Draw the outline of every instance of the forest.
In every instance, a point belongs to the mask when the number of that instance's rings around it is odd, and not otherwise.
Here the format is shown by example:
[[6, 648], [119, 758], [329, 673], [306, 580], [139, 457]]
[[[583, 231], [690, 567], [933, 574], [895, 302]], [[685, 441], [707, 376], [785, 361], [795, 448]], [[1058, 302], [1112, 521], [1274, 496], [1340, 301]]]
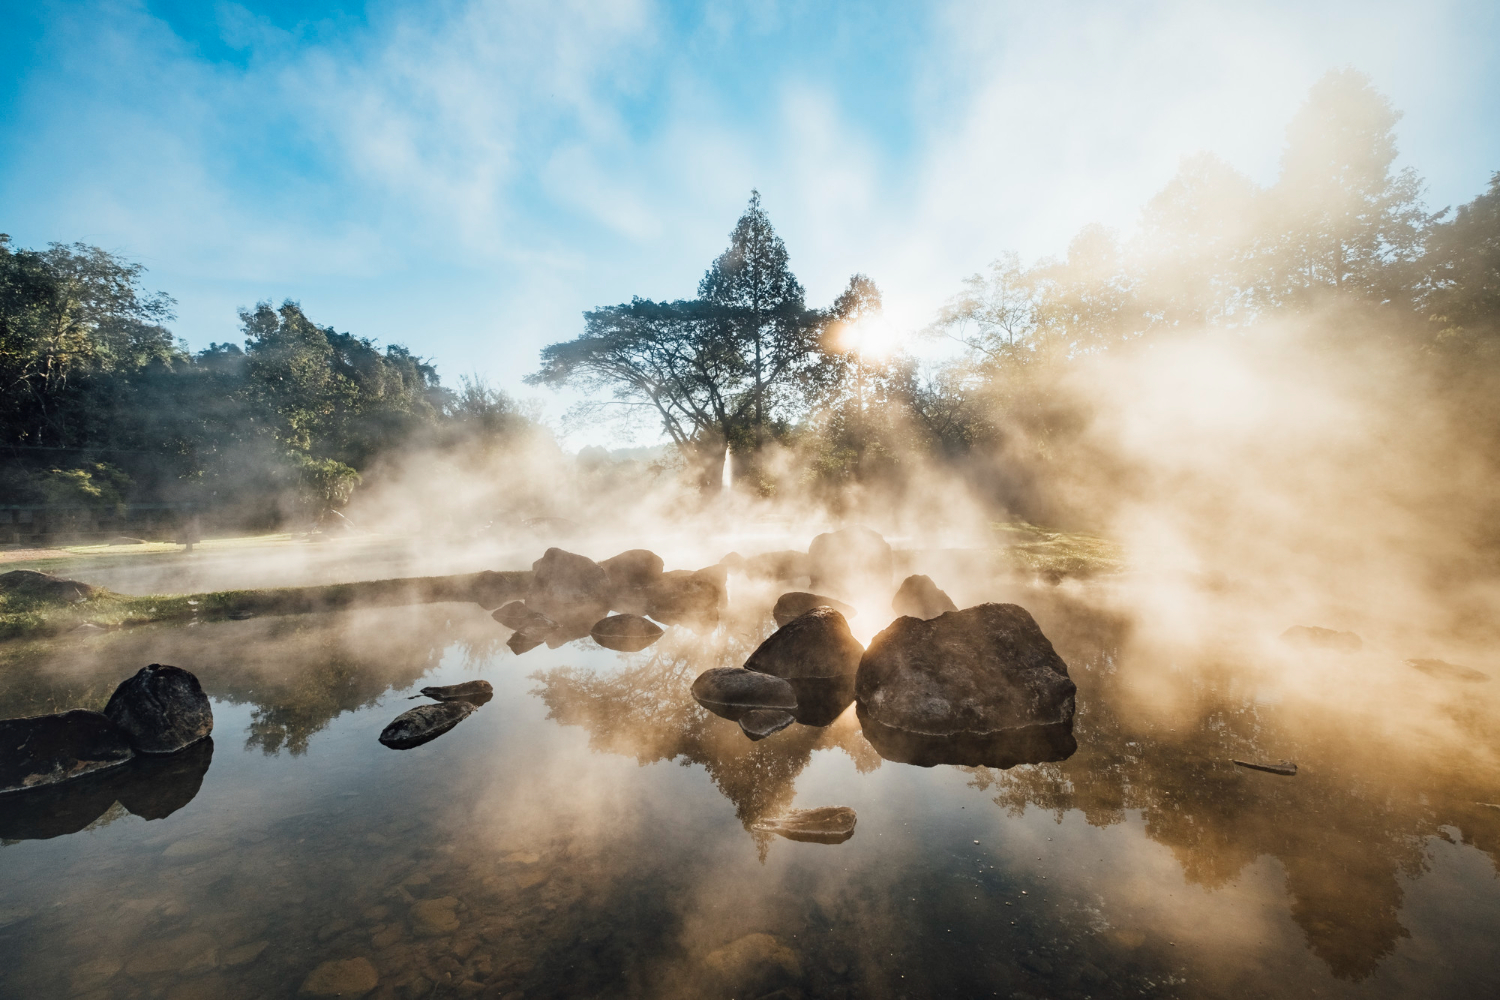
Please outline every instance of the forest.
[[[1422, 178], [1396, 166], [1398, 112], [1362, 73], [1339, 69], [1317, 83], [1288, 127], [1277, 179], [1261, 187], [1209, 153], [1190, 157], [1142, 210], [1138, 230], [1127, 238], [1096, 224], [1076, 233], [1061, 257], [1028, 261], [1009, 251], [962, 281], [931, 323], [902, 342], [883, 326], [880, 287], [861, 273], [828, 305], [810, 304], [758, 193], [753, 193], [722, 255], [710, 263], [693, 300], [636, 299], [587, 311], [581, 333], [548, 346], [527, 382], [584, 395], [569, 421], [619, 421], [669, 442], [673, 455], [649, 470], [701, 495], [722, 490], [727, 451], [733, 491], [751, 497], [808, 499], [836, 512], [910, 494], [937, 473], [957, 477], [1001, 514], [1055, 524], [1088, 522], [1089, 509], [1065, 488], [1079, 465], [1109, 466], [1111, 457], [1088, 450], [1104, 359], [1130, 358], [1136, 372], [1183, 338], [1226, 338], [1252, 344], [1272, 330], [1293, 330], [1303, 358], [1336, 370], [1379, 369], [1383, 406], [1443, 415], [1465, 453], [1493, 472], [1500, 463], [1500, 172], [1467, 204], [1435, 211], [1424, 204]], [[413, 453], [550, 440], [533, 409], [473, 378], [444, 386], [435, 365], [408, 346], [378, 344], [313, 320], [294, 301], [242, 309], [243, 342], [190, 351], [172, 333], [173, 299], [147, 290], [143, 266], [83, 243], [24, 250], [0, 235], [0, 487], [5, 504], [112, 505], [188, 500], [218, 511], [217, 523], [252, 528], [314, 523], [344, 506], [371, 472]], [[1474, 525], [1494, 524], [1487, 507], [1470, 513]], [[1500, 543], [1491, 527], [1480, 541], [1492, 552]]]

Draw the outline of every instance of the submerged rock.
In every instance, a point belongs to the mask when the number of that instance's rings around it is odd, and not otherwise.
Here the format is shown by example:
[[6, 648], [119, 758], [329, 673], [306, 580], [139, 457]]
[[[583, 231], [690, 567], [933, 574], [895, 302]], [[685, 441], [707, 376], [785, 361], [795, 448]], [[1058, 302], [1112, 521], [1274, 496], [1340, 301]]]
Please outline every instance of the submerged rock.
[[37, 600], [74, 603], [92, 598], [102, 589], [82, 582], [61, 578], [42, 572], [30, 570], [14, 570], [0, 574], [0, 594], [29, 598]]
[[358, 957], [350, 959], [326, 961], [315, 968], [303, 983], [300, 990], [301, 995], [319, 997], [359, 997], [368, 993], [378, 985], [378, 972], [368, 958]]
[[739, 668], [710, 668], [694, 681], [691, 690], [694, 698], [706, 709], [725, 718], [736, 720], [748, 712], [758, 709], [777, 709], [789, 712], [796, 708], [796, 697], [791, 685], [783, 679], [767, 674]]
[[752, 933], [708, 953], [703, 960], [704, 970], [722, 987], [731, 989], [734, 996], [758, 997], [784, 986], [792, 986], [802, 980], [803, 974], [798, 955], [781, 939], [766, 933]]
[[662, 628], [648, 619], [634, 614], [620, 614], [607, 617], [595, 623], [590, 632], [591, 636], [602, 646], [616, 651], [633, 652], [646, 648], [656, 642], [664, 633]]
[[134, 755], [127, 734], [102, 713], [74, 710], [58, 714], [0, 721], [0, 793], [20, 791], [54, 784], [127, 763]]
[[488, 681], [480, 679], [453, 685], [424, 687], [419, 690], [422, 695], [440, 701], [462, 700], [481, 706], [493, 699], [493, 687]]
[[1000, 767], [1066, 758], [1077, 748], [1072, 733], [1075, 691], [1066, 666], [1028, 612], [1011, 604], [985, 604], [927, 621], [903, 616], [874, 638], [861, 660], [856, 681], [857, 711], [867, 739], [885, 759], [928, 766], [943, 763]]
[[880, 534], [864, 527], [852, 527], [815, 536], [809, 548], [811, 586], [816, 589], [830, 589], [837, 593], [847, 594], [866, 586], [887, 587], [893, 571], [893, 554], [890, 546]]
[[790, 592], [781, 595], [772, 609], [773, 618], [779, 627], [814, 608], [823, 607], [835, 609], [847, 618], [855, 616], [858, 612], [848, 605], [830, 597], [804, 592]]
[[786, 728], [796, 721], [796, 717], [792, 712], [782, 709], [758, 708], [746, 712], [736, 720], [744, 734], [753, 741], [758, 741]]
[[1489, 675], [1468, 667], [1452, 664], [1441, 660], [1417, 658], [1404, 661], [1408, 666], [1434, 677], [1442, 679], [1469, 682], [1484, 682], [1490, 679]]
[[386, 726], [378, 738], [380, 743], [392, 749], [409, 749], [426, 743], [444, 734], [478, 709], [471, 701], [456, 700], [418, 706], [403, 713]]
[[664, 573], [646, 592], [647, 613], [656, 620], [673, 625], [683, 625], [694, 628], [711, 628], [717, 625], [721, 609], [727, 605], [726, 577], [728, 572], [722, 565], [695, 571], [676, 570]]
[[1304, 648], [1328, 649], [1343, 652], [1358, 652], [1362, 647], [1362, 640], [1357, 634], [1313, 626], [1291, 626], [1279, 637], [1288, 644]]
[[135, 750], [145, 753], [172, 753], [208, 736], [214, 727], [210, 703], [195, 675], [184, 669], [168, 665], [150, 664], [123, 682], [115, 689], [103, 712], [125, 732]]
[[779, 815], [758, 821], [751, 826], [757, 832], [771, 833], [794, 841], [829, 844], [843, 843], [852, 837], [856, 826], [857, 818], [853, 809], [840, 806], [788, 811]]
[[609, 577], [601, 566], [587, 557], [551, 546], [533, 565], [534, 575], [527, 605], [550, 614], [554, 606], [608, 604], [610, 585]]
[[939, 589], [929, 577], [924, 575], [911, 575], [904, 580], [892, 601], [892, 609], [899, 615], [927, 620], [958, 609], [946, 593]]

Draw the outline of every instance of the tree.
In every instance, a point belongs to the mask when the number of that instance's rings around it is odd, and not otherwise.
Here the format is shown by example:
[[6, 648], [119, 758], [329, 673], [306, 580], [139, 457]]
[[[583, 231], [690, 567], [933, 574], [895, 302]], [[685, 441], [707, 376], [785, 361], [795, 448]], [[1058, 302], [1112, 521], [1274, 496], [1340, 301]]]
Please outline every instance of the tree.
[[1434, 227], [1422, 268], [1421, 305], [1430, 319], [1448, 334], [1475, 333], [1495, 337], [1500, 331], [1500, 171], [1491, 176], [1488, 190], [1469, 203], [1460, 207], [1452, 220]]

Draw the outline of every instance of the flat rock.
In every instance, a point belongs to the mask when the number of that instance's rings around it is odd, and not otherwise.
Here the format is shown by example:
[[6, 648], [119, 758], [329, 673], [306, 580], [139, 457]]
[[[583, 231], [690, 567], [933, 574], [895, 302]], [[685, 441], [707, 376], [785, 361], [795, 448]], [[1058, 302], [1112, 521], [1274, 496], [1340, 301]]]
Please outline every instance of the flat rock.
[[752, 829], [759, 832], [771, 833], [794, 841], [831, 844], [844, 843], [853, 836], [857, 819], [854, 809], [840, 806], [789, 811], [770, 818], [760, 820], [753, 824]]
[[632, 614], [619, 614], [604, 618], [593, 625], [590, 632], [594, 640], [606, 648], [626, 652], [634, 652], [648, 647], [657, 641], [665, 632], [660, 626], [646, 618]]
[[30, 570], [14, 570], [0, 574], [0, 594], [46, 601], [75, 603], [95, 596], [101, 589], [82, 582], [61, 578], [42, 572]]
[[809, 547], [810, 583], [814, 589], [830, 589], [837, 593], [847, 594], [867, 586], [888, 587], [894, 564], [892, 549], [880, 534], [864, 527], [851, 527], [816, 536]]
[[450, 730], [478, 709], [471, 701], [456, 700], [418, 706], [403, 713], [386, 726], [379, 736], [379, 742], [392, 749], [408, 749], [427, 743]]
[[213, 718], [210, 703], [195, 675], [181, 668], [160, 664], [150, 664], [119, 684], [104, 708], [104, 714], [125, 732], [135, 750], [145, 753], [172, 753], [207, 737], [213, 730]]
[[302, 984], [300, 991], [301, 995], [321, 997], [358, 997], [367, 994], [378, 986], [379, 976], [374, 966], [366, 957], [327, 961], [316, 967]]
[[892, 608], [897, 615], [914, 617], [926, 620], [935, 618], [945, 613], [958, 610], [954, 602], [926, 575], [911, 575], [904, 580], [892, 601]]
[[861, 660], [856, 680], [857, 711], [867, 739], [887, 759], [927, 766], [940, 763], [1010, 767], [1017, 763], [1064, 759], [1077, 748], [1072, 735], [1075, 689], [1066, 666], [1028, 612], [1012, 604], [984, 604], [927, 621], [903, 616], [874, 638]]
[[1431, 676], [1447, 680], [1470, 682], [1484, 682], [1490, 679], [1489, 675], [1471, 668], [1449, 663], [1436, 659], [1417, 658], [1404, 661], [1407, 665]]
[[646, 592], [647, 613], [656, 620], [667, 624], [687, 626], [693, 628], [711, 628], [717, 625], [721, 609], [727, 605], [726, 570], [722, 565], [695, 571], [677, 570], [664, 573]]
[[451, 933], [459, 928], [460, 922], [456, 913], [457, 899], [451, 895], [437, 898], [417, 901], [411, 905], [410, 914], [413, 934], [419, 937], [433, 937]]
[[747, 712], [758, 709], [778, 709], [789, 712], [796, 709], [796, 698], [792, 686], [785, 680], [770, 675], [741, 668], [711, 668], [700, 675], [694, 682], [691, 689], [694, 697], [704, 708], [722, 717], [737, 720]]
[[833, 608], [847, 618], [855, 616], [858, 612], [849, 605], [827, 596], [803, 592], [791, 592], [780, 595], [772, 610], [773, 617], [779, 627], [816, 607]]
[[127, 734], [103, 714], [80, 709], [53, 715], [0, 721], [0, 792], [16, 792], [51, 785], [124, 764], [134, 756]]
[[1299, 626], [1289, 627], [1280, 637], [1283, 642], [1302, 648], [1328, 649], [1343, 652], [1358, 652], [1362, 647], [1362, 640], [1357, 634], [1313, 626]]
[[550, 614], [554, 607], [571, 605], [608, 604], [610, 585], [609, 577], [600, 565], [587, 557], [555, 547], [547, 548], [542, 558], [533, 563], [533, 583], [527, 599], [527, 605]]
[[736, 720], [744, 734], [753, 741], [758, 741], [786, 728], [796, 721], [795, 713], [783, 709], [757, 708], [745, 712]]
[[453, 685], [424, 687], [419, 690], [422, 695], [440, 701], [466, 701], [476, 705], [482, 705], [493, 699], [493, 687], [488, 681], [478, 679]]

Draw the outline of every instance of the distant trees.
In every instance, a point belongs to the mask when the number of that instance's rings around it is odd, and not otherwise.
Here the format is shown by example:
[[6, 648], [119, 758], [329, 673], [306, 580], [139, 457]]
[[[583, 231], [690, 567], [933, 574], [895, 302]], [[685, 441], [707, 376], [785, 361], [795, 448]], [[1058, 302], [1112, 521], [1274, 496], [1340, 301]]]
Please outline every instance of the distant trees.
[[704, 488], [716, 486], [727, 448], [744, 457], [751, 471], [767, 440], [783, 435], [829, 376], [821, 339], [834, 313], [806, 308], [803, 289], [789, 268], [789, 254], [761, 206], [759, 192], [753, 192], [748, 206], [730, 235], [730, 247], [713, 262], [700, 283], [698, 299], [663, 302], [642, 299], [585, 312], [585, 332], [576, 339], [547, 346], [542, 353], [542, 368], [527, 379], [532, 384], [575, 387], [599, 394], [608, 393], [617, 405], [650, 413], [696, 471]]

